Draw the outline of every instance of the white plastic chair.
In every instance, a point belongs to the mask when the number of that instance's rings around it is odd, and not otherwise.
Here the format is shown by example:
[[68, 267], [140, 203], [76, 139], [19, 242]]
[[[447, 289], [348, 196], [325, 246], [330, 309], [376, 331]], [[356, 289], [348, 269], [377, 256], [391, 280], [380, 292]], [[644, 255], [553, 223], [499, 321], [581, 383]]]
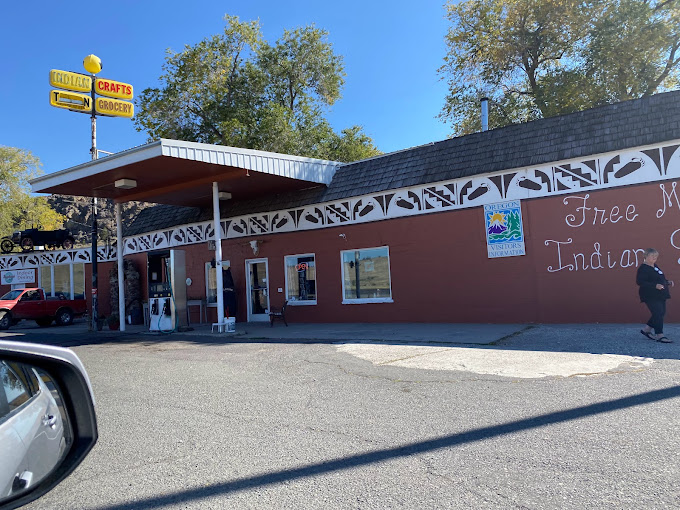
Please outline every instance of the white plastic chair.
[[211, 332], [214, 332], [216, 327], [218, 333], [227, 332], [235, 332], [235, 317], [225, 318], [221, 324], [220, 322], [212, 323]]

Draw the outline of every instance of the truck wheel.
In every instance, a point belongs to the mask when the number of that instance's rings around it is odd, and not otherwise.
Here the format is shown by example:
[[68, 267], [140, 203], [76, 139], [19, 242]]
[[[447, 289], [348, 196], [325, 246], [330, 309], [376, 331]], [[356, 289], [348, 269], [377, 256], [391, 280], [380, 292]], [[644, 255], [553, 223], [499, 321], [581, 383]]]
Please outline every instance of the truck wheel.
[[73, 321], [73, 313], [68, 308], [63, 308], [57, 311], [56, 317], [56, 321], [58, 325], [62, 326], [71, 324]]
[[0, 311], [0, 330], [8, 330], [11, 324], [11, 314], [7, 311]]
[[33, 250], [34, 246], [33, 240], [30, 238], [22, 238], [20, 244], [21, 247], [24, 252], [28, 252]]
[[12, 252], [14, 247], [14, 243], [9, 239], [5, 238], [7, 239], [3, 239], [0, 243], [0, 249], [1, 249], [3, 253], [8, 253]]
[[53, 319], [49, 318], [43, 318], [39, 319], [36, 319], [35, 321], [39, 327], [49, 327], [52, 323]]
[[74, 244], [74, 239], [71, 237], [66, 237], [68, 238], [64, 239], [62, 244], [63, 248], [64, 249], [69, 250], [73, 248]]

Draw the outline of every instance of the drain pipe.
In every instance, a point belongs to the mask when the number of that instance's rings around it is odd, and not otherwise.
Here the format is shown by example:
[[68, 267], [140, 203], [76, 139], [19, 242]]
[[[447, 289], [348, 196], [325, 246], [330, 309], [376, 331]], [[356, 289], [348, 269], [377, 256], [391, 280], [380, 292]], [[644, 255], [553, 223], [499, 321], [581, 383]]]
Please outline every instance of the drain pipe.
[[488, 98], [483, 96], [480, 100], [481, 106], [481, 117], [482, 131], [488, 131]]

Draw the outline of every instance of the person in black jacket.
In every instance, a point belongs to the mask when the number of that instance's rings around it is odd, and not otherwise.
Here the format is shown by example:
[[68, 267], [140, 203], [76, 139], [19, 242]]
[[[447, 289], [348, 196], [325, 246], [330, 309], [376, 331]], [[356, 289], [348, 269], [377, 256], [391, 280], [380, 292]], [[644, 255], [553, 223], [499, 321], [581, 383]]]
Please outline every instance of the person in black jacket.
[[[666, 279], [665, 275], [656, 264], [659, 254], [657, 250], [650, 248], [644, 251], [644, 263], [638, 267], [636, 281], [639, 288], [639, 294], [641, 302], [645, 303], [651, 313], [651, 317], [644, 328], [641, 331], [642, 334], [653, 340], [665, 343], [672, 343], [663, 333], [663, 323], [666, 310], [666, 300], [670, 298], [669, 288], [674, 285], [672, 281]], [[654, 335], [651, 334], [654, 329]]]

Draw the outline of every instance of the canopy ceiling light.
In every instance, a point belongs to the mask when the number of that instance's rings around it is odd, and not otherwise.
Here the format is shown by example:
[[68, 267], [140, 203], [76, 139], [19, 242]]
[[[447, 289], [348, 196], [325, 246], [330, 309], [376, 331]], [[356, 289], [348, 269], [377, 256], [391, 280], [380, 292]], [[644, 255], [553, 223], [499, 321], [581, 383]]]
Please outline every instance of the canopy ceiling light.
[[122, 189], [132, 189], [137, 187], [137, 181], [132, 179], [120, 179], [115, 181], [115, 188]]
[[218, 194], [218, 198], [221, 200], [228, 200], [232, 198], [232, 194], [228, 192], [219, 192]]

